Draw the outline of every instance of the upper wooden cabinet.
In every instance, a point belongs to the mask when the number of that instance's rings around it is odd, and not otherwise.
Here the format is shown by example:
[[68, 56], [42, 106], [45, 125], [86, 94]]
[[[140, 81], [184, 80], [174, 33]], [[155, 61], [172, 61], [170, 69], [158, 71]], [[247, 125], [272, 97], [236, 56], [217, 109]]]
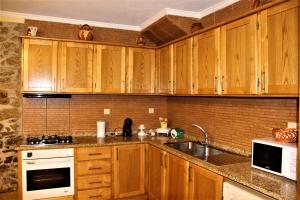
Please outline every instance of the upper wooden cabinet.
[[173, 86], [175, 94], [191, 94], [192, 90], [192, 38], [188, 38], [188, 39], [183, 40], [174, 44], [173, 54], [174, 74], [174, 79]]
[[164, 47], [156, 51], [156, 92], [162, 94], [174, 93], [173, 92], [173, 45], [169, 45], [169, 46]]
[[261, 93], [282, 95], [292, 94], [298, 94], [298, 59], [299, 51], [298, 47], [299, 43], [299, 28], [298, 24], [299, 16], [298, 1], [292, 0], [261, 12], [261, 22], [260, 24], [262, 36], [261, 38], [262, 42], [261, 53], [262, 68], [261, 75]]
[[71, 42], [62, 42], [61, 44], [60, 67], [61, 67], [60, 82], [60, 92], [83, 93], [88, 93], [93, 91], [92, 83], [93, 53], [93, 46], [94, 45], [90, 44]]
[[198, 35], [193, 38], [193, 75], [194, 83], [193, 94], [219, 94], [220, 92], [220, 33], [220, 28], [215, 29]]
[[100, 45], [95, 45], [94, 65], [94, 69], [93, 73], [94, 79], [94, 92], [99, 93], [125, 93], [125, 47], [116, 46]]
[[26, 92], [38, 91], [51, 92], [55, 92], [57, 88], [57, 59], [58, 41], [47, 40], [29, 39], [23, 39], [23, 60], [22, 77], [23, 91]]
[[187, 199], [206, 199], [221, 200], [222, 198], [222, 193], [223, 177], [205, 169], [194, 164], [190, 164], [189, 169], [189, 198]]
[[155, 67], [155, 50], [150, 49], [136, 48], [129, 48], [128, 61], [128, 84], [129, 82], [128, 88], [128, 92], [131, 93], [154, 93], [154, 89]]
[[221, 90], [222, 94], [235, 94], [239, 95], [256, 94], [257, 92], [257, 65], [258, 61], [257, 50], [257, 15], [256, 14], [241, 19], [233, 22], [221, 27], [221, 68], [222, 66], [221, 75]]
[[113, 146], [114, 156], [114, 194], [115, 198], [131, 197], [132, 196], [141, 195], [145, 193], [145, 148], [144, 144], [133, 144], [129, 145]]

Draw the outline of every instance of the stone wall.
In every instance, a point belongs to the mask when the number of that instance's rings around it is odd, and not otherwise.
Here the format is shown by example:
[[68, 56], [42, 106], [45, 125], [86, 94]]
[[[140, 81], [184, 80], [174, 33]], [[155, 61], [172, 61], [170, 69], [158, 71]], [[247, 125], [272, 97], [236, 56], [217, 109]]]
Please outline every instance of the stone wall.
[[18, 133], [20, 121], [20, 101], [21, 97], [20, 90], [20, 79], [21, 43], [20, 37], [23, 31], [23, 24], [0, 22], [0, 192], [13, 191], [17, 189], [17, 152], [14, 150], [16, 142], [18, 138]]

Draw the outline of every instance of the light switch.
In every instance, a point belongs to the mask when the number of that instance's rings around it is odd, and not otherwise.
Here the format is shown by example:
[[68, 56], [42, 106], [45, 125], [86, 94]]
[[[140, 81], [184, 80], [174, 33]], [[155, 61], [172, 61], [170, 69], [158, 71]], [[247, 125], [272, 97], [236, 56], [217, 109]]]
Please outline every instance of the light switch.
[[297, 123], [295, 122], [288, 122], [288, 128], [297, 128]]
[[110, 109], [104, 109], [104, 115], [109, 115], [110, 113]]
[[153, 114], [154, 112], [154, 108], [149, 108], [149, 114]]

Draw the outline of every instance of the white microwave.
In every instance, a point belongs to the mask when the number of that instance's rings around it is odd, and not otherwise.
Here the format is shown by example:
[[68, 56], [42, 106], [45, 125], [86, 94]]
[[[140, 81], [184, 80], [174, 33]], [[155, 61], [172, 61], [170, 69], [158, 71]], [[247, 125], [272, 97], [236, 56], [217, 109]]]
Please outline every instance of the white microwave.
[[293, 180], [296, 180], [296, 175], [297, 153], [297, 144], [293, 143], [282, 143], [278, 142], [273, 138], [265, 138], [259, 139], [252, 140], [252, 161], [251, 163], [252, 167], [272, 173], [278, 175], [286, 177]]

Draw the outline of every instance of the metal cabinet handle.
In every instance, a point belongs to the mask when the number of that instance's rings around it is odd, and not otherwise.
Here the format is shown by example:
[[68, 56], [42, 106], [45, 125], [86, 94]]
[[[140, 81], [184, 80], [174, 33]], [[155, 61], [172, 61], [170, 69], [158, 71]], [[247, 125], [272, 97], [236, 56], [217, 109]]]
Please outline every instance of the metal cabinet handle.
[[171, 81], [169, 79], [168, 84], [168, 89], [171, 94], [172, 89], [171, 88]]
[[53, 90], [56, 90], [56, 78], [54, 76], [53, 81]]
[[224, 91], [224, 78], [225, 78], [223, 74], [222, 76], [222, 80], [221, 89], [223, 93]]
[[120, 159], [119, 158], [119, 155], [118, 148], [116, 148], [116, 160]]
[[102, 155], [102, 153], [90, 153], [87, 155], [91, 156]]
[[261, 80], [262, 84], [261, 82], [262, 88], [262, 89], [265, 93], [265, 74], [267, 73], [263, 72], [262, 71], [261, 76], [262, 82]]
[[89, 198], [95, 198], [102, 197], [102, 195], [97, 195], [93, 196], [89, 196]]
[[188, 178], [189, 182], [191, 182], [192, 181], [191, 174], [192, 167], [189, 167]]
[[97, 170], [102, 169], [102, 167], [89, 167], [88, 170]]
[[163, 166], [163, 155], [164, 154], [160, 153], [160, 165]]
[[163, 156], [165, 157], [165, 168], [167, 168], [167, 155]]
[[101, 184], [103, 182], [101, 181], [97, 181], [93, 182], [89, 182], [89, 184]]
[[217, 82], [218, 78], [219, 77], [215, 76], [214, 87], [215, 94], [217, 91]]
[[35, 161], [26, 161], [27, 164], [35, 164]]

